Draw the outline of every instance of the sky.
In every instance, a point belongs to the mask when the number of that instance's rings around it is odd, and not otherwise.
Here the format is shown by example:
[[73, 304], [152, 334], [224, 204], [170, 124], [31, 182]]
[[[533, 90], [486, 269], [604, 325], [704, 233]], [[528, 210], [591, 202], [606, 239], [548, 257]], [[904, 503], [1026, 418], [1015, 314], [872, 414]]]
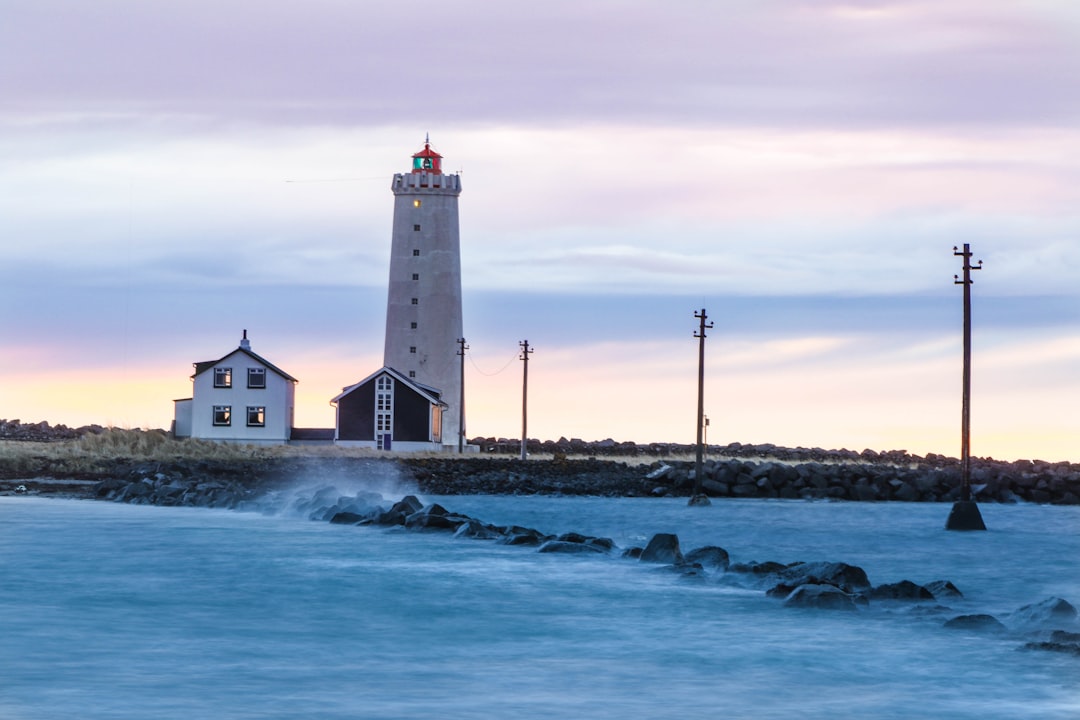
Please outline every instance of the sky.
[[394, 173], [405, 172], [428, 133], [447, 170], [460, 173], [468, 436], [521, 437], [522, 339], [530, 342], [528, 424], [530, 438], [693, 442], [696, 433], [697, 313], [707, 311], [705, 402], [709, 441], [960, 454], [962, 265], [952, 248], [968, 243], [984, 267], [973, 275], [972, 454], [982, 457], [1080, 461], [1080, 22], [1080, 5], [1070, 0], [835, 1], [831, 0], [547, 0], [543, 3], [196, 0], [0, 0], [0, 419], [168, 429], [175, 399], [190, 397], [192, 363], [225, 356], [248, 330], [253, 350], [297, 378], [297, 426], [332, 427], [331, 397], [381, 367]]

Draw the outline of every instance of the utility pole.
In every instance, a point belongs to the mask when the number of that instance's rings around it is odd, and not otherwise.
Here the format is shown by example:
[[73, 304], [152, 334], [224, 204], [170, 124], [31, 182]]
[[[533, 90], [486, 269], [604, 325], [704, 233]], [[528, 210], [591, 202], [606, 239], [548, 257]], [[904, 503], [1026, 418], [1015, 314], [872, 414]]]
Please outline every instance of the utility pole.
[[519, 344], [522, 350], [520, 358], [523, 362], [523, 382], [522, 405], [522, 435], [520, 451], [520, 460], [525, 461], [527, 454], [527, 403], [528, 369], [529, 355], [535, 351], [530, 348], [527, 340], [523, 340]]
[[460, 356], [460, 384], [459, 407], [459, 424], [458, 453], [462, 454], [464, 449], [465, 427], [465, 358], [466, 350], [470, 349], [466, 344], [466, 340], [462, 337], [456, 341], [459, 345], [459, 349], [456, 354]]
[[703, 307], [700, 313], [695, 313], [694, 317], [700, 321], [699, 329], [693, 336], [699, 339], [698, 368], [698, 383], [696, 425], [696, 454], [694, 490], [689, 502], [690, 506], [711, 504], [707, 497], [702, 491], [703, 471], [703, 441], [704, 419], [704, 353], [706, 330], [713, 328], [713, 323], [706, 323], [707, 317], [706, 311]]
[[954, 275], [954, 284], [963, 285], [963, 363], [962, 386], [961, 453], [961, 499], [954, 504], [946, 524], [946, 530], [985, 530], [986, 528], [976, 503], [971, 499], [970, 418], [971, 347], [971, 271], [982, 269], [982, 260], [973, 266], [970, 261], [971, 255], [970, 244], [965, 243], [961, 252], [954, 245], [953, 252], [954, 256], [963, 258], [963, 278]]

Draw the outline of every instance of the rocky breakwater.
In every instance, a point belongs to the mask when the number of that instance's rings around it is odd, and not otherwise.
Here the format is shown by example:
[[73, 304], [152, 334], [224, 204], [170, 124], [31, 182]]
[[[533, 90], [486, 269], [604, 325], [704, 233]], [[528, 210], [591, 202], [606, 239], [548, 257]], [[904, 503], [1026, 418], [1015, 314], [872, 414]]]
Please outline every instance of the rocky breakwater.
[[110, 474], [89, 487], [85, 495], [92, 498], [135, 504], [243, 509], [266, 509], [266, 503], [288, 489], [321, 483], [338, 482], [353, 486], [360, 485], [374, 489], [400, 486], [406, 477], [392, 460], [361, 458], [277, 458], [246, 461], [188, 461], [129, 463], [116, 463]]
[[508, 458], [451, 456], [419, 458], [400, 457], [397, 462], [423, 493], [443, 495], [476, 494], [521, 494], [618, 496], [646, 496], [654, 485], [645, 481], [648, 471], [641, 466], [614, 460], [553, 458], [522, 461]]
[[733, 562], [725, 548], [709, 545], [683, 552], [677, 534], [655, 533], [644, 547], [619, 548], [612, 539], [571, 532], [556, 535], [518, 525], [494, 525], [435, 503], [425, 504], [413, 494], [391, 503], [371, 492], [343, 495], [330, 485], [292, 502], [290, 509], [311, 519], [343, 525], [450, 534], [457, 538], [530, 548], [538, 553], [609, 558], [614, 561], [635, 562], [683, 581], [761, 590], [765, 597], [776, 599], [783, 608], [807, 611], [840, 611], [876, 619], [892, 617], [908, 622], [926, 622], [963, 632], [1013, 637], [1025, 649], [1066, 653], [1080, 658], [1080, 624], [1075, 606], [1062, 598], [1052, 597], [1024, 606], [1001, 617], [972, 611], [972, 602], [951, 582], [940, 578], [922, 584], [910, 580], [874, 585], [863, 568], [839, 561], [788, 562]]
[[[861, 501], [948, 502], [959, 500], [962, 474], [959, 461], [941, 456], [918, 458], [901, 453], [881, 454], [867, 452], [842, 461], [793, 462], [776, 460], [712, 459], [703, 463], [702, 489], [711, 497], [812, 499], [826, 498]], [[1080, 464], [1020, 460], [1013, 463], [973, 458], [972, 489], [976, 501], [1005, 503], [1024, 502], [1080, 505]], [[650, 495], [687, 495], [695, 484], [695, 463], [684, 461], [660, 461], [649, 466], [646, 477], [653, 483]]]

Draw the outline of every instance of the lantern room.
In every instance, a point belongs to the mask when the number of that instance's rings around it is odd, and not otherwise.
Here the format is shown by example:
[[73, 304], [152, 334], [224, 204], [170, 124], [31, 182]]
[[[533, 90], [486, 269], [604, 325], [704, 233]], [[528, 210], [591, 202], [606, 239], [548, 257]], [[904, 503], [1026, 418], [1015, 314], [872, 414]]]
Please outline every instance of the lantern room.
[[426, 136], [424, 149], [412, 156], [412, 173], [423, 173], [442, 174], [441, 165], [442, 156], [432, 150], [428, 139]]

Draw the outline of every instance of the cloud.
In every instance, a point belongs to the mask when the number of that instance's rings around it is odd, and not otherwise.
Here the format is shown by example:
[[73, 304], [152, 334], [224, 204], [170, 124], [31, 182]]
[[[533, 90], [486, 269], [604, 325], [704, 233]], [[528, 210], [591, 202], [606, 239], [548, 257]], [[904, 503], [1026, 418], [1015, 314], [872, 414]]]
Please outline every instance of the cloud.
[[993, 2], [909, 3], [778, 2], [730, 3], [575, 2], [556, 0], [539, 5], [499, 5], [470, 0], [450, 5], [426, 0], [409, 4], [318, 2], [271, 6], [245, 1], [136, 4], [102, 1], [89, 6], [43, 0], [8, 11], [0, 42], [9, 58], [0, 91], [9, 110], [28, 112], [36, 109], [195, 114], [268, 123], [384, 124], [409, 107], [420, 109], [436, 124], [576, 123], [597, 118], [644, 124], [673, 121], [694, 126], [734, 125], [880, 127], [908, 124], [1073, 124], [1080, 108], [1076, 90], [1075, 13], [1050, 4]]

